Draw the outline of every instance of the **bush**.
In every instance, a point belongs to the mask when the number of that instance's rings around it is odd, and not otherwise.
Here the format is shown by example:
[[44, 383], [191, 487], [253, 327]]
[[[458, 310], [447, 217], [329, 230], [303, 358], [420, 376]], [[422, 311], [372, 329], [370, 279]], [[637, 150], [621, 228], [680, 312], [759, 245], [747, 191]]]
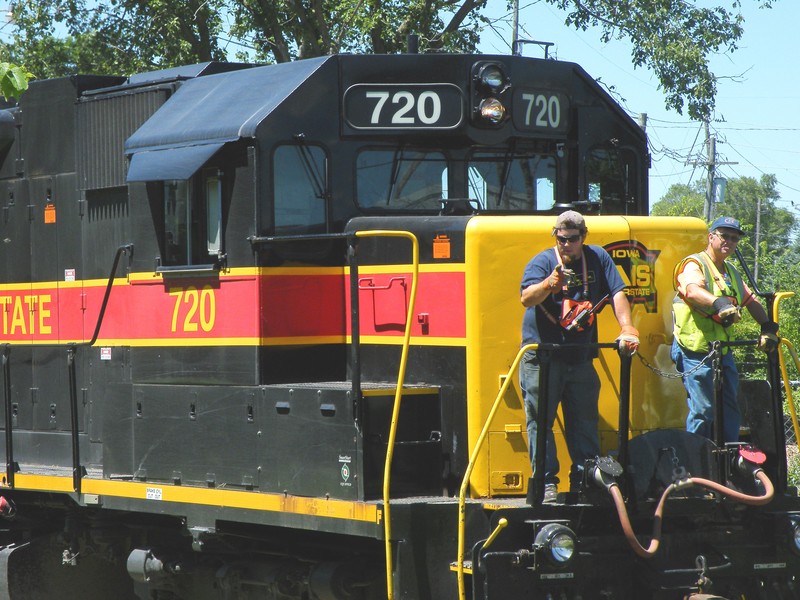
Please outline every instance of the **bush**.
[[786, 450], [787, 458], [788, 484], [792, 486], [800, 487], [800, 451], [795, 443], [787, 446]]

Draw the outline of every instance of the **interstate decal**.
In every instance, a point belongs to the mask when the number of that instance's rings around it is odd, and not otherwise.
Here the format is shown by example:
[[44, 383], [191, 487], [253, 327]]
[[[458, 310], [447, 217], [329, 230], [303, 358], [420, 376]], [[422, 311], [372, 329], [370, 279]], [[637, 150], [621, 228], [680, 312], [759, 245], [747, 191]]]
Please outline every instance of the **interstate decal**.
[[661, 251], [648, 249], [644, 244], [635, 240], [626, 240], [609, 243], [603, 247], [610, 254], [626, 285], [625, 292], [632, 307], [638, 304], [643, 305], [648, 313], [657, 312], [657, 296], [655, 263]]

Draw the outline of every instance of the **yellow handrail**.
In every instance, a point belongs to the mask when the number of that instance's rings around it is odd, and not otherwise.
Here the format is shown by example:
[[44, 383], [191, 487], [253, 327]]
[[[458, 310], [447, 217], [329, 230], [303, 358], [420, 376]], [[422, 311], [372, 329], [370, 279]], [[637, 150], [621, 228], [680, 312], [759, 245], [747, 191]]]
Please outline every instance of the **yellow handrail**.
[[[789, 407], [794, 429], [796, 443], [800, 449], [800, 428], [798, 424], [798, 418], [794, 403], [788, 372], [785, 359], [782, 353], [779, 356], [780, 368]], [[780, 338], [780, 344], [788, 349], [794, 360], [795, 367], [800, 371], [800, 361], [793, 345], [788, 339]]]
[[773, 307], [773, 311], [772, 320], [777, 323], [779, 323], [779, 316], [780, 302], [785, 299], [793, 297], [795, 294], [795, 292], [788, 291], [776, 292]]
[[483, 546], [484, 549], [488, 548], [492, 544], [499, 534], [508, 524], [508, 520], [505, 518], [500, 518], [496, 527], [487, 539]]
[[[524, 353], [538, 348], [538, 344], [527, 344], [520, 348], [507, 374], [483, 426], [482, 430], [476, 442], [463, 478], [459, 493], [458, 512], [459, 510], [458, 533], [457, 568], [458, 592], [459, 600], [465, 600], [464, 571], [465, 521], [465, 511], [466, 493], [469, 486], [469, 481], [480, 450], [488, 434], [489, 427], [503, 397], [512, 380], [513, 376]], [[496, 530], [494, 535], [500, 531]]]
[[[779, 353], [778, 358], [786, 396], [789, 407], [794, 429], [796, 443], [800, 449], [800, 427], [798, 420], [797, 412], [795, 407], [785, 358], [783, 353]], [[779, 324], [779, 314], [780, 302], [795, 295], [795, 292], [778, 292], [775, 296], [773, 307], [774, 314], [772, 316], [772, 320]], [[796, 369], [800, 372], [800, 361], [793, 345], [789, 340], [781, 337], [780, 345], [785, 346], [789, 351], [794, 361]]]
[[407, 237], [412, 243], [412, 281], [400, 363], [395, 395], [391, 422], [387, 444], [387, 451], [384, 469], [383, 496], [383, 510], [386, 562], [386, 571], [387, 600], [393, 600], [393, 584], [392, 580], [393, 564], [391, 546], [390, 491], [390, 476], [396, 432], [406, 368], [416, 294], [419, 265], [419, 247], [417, 238], [413, 233], [405, 231], [381, 230], [357, 231], [355, 237]]

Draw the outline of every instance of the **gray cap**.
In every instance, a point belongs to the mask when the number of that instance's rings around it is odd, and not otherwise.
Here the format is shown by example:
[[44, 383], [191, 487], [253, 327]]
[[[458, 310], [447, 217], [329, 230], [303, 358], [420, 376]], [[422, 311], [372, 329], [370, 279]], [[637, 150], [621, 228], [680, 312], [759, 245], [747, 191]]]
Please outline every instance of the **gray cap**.
[[586, 232], [586, 227], [584, 218], [580, 213], [570, 210], [562, 213], [558, 216], [554, 227], [554, 231], [565, 229], [576, 229], [582, 232]]

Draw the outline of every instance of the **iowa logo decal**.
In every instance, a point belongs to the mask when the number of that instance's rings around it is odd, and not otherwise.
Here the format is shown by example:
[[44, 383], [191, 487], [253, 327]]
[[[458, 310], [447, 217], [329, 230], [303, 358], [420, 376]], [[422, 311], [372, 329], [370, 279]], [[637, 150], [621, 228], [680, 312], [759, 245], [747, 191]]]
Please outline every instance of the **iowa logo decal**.
[[633, 240], [626, 240], [611, 243], [604, 246], [616, 265], [627, 287], [625, 292], [632, 306], [639, 304], [644, 305], [646, 312], [657, 312], [657, 290], [655, 284], [655, 264], [661, 250], [649, 250], [640, 242]]

